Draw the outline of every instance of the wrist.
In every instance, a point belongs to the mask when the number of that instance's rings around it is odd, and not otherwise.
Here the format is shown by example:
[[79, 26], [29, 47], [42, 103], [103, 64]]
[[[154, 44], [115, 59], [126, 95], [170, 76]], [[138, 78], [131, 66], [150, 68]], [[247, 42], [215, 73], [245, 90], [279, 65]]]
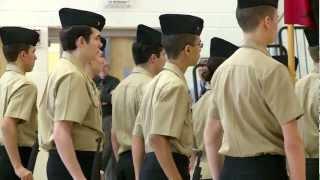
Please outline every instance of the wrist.
[[76, 180], [85, 180], [86, 179], [83, 173], [81, 172], [79, 172], [73, 175], [72, 176], [73, 179]]
[[12, 165], [15, 171], [16, 170], [22, 168], [23, 168], [23, 166], [21, 162], [14, 162]]
[[181, 176], [180, 176], [179, 172], [178, 172], [174, 174], [168, 179], [173, 180], [182, 180]]

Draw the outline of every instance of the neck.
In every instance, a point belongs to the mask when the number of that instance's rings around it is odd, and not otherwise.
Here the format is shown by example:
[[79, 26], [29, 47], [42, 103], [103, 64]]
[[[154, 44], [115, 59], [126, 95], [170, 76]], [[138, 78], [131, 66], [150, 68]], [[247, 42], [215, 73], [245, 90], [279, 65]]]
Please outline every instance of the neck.
[[182, 58], [179, 58], [175, 59], [169, 59], [169, 61], [173, 64], [175, 64], [184, 74], [189, 65], [184, 61], [186, 60]]
[[149, 72], [153, 77], [157, 75], [158, 72], [156, 70], [151, 64], [148, 63], [137, 65]]
[[17, 66], [22, 73], [25, 74], [26, 72], [22, 63], [21, 60], [18, 59], [15, 63], [12, 63]]
[[268, 42], [261, 37], [264, 37], [264, 35], [258, 32], [254, 32], [252, 33], [245, 33], [244, 35], [244, 39], [245, 43], [252, 44], [252, 43], [261, 48], [266, 49], [268, 44], [270, 43]]
[[85, 67], [87, 63], [87, 59], [81, 54], [79, 50], [76, 50], [68, 52], [71, 57], [70, 56], [71, 60], [76, 60], [78, 64], [79, 63], [83, 68]]

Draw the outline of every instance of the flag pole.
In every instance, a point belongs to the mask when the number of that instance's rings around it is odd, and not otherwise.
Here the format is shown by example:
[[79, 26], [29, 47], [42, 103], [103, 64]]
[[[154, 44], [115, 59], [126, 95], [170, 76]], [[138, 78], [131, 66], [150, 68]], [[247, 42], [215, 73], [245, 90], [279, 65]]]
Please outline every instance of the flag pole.
[[294, 40], [294, 25], [292, 24], [288, 24], [288, 62], [289, 72], [292, 80], [293, 80], [294, 83], [296, 79], [295, 64], [295, 57]]

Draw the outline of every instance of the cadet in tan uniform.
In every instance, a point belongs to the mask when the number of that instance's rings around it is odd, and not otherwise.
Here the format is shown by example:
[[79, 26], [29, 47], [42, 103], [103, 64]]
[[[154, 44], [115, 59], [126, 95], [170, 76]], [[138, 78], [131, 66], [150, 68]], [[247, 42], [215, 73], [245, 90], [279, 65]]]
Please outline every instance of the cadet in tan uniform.
[[39, 108], [39, 123], [40, 145], [49, 151], [49, 156], [47, 164], [47, 170], [48, 180], [91, 179], [92, 175], [98, 178], [99, 174], [92, 174], [95, 153], [99, 145], [98, 141], [103, 135], [102, 129], [101, 110], [99, 99], [99, 94], [92, 79], [85, 73], [85, 68], [89, 62], [102, 55], [100, 48], [102, 45], [100, 39], [100, 33], [105, 23], [105, 18], [98, 14], [91, 12], [76, 9], [62, 8], [59, 12], [62, 28], [60, 35], [61, 44], [64, 51], [62, 57], [48, 78], [44, 94], [41, 100]]
[[162, 42], [168, 58], [168, 60], [163, 69], [148, 85], [144, 96], [142, 102], [137, 120], [141, 125], [135, 126], [134, 135], [142, 135], [145, 142], [145, 148], [146, 154], [140, 174], [140, 179], [143, 180], [151, 179], [156, 180], [160, 179], [189, 180], [190, 178], [188, 167], [189, 163], [188, 157], [191, 155], [193, 142], [192, 132], [191, 105], [192, 101], [188, 91], [184, 73], [188, 66], [195, 65], [199, 59], [202, 45], [200, 37], [203, 27], [203, 21], [201, 18], [189, 15], [173, 14], [164, 14], [159, 17], [163, 36]]
[[5, 180], [14, 180], [18, 179], [29, 180], [33, 179], [31, 171], [27, 169], [28, 162], [33, 144], [35, 143], [37, 126], [36, 117], [37, 110], [36, 108], [37, 88], [32, 82], [25, 77], [25, 73], [32, 71], [36, 59], [35, 50], [35, 46], [39, 39], [39, 34], [35, 31], [29, 29], [18, 27], [2, 27], [0, 30], [0, 34], [3, 44], [3, 52], [8, 63], [7, 64], [5, 72], [0, 79], [0, 162], [0, 179]]
[[118, 156], [117, 179], [120, 180], [131, 180], [135, 179], [134, 169], [131, 150], [132, 148], [132, 132], [138, 111], [140, 107], [140, 104], [144, 90], [146, 84], [151, 81], [153, 77], [161, 71], [163, 66], [165, 63], [165, 56], [163, 48], [161, 44], [161, 33], [158, 31], [144, 25], [138, 25], [136, 42], [132, 45], [132, 52], [136, 66], [130, 75], [122, 81], [112, 93], [112, 142], [115, 155]]
[[[210, 103], [210, 97], [213, 92], [209, 87], [206, 92], [192, 107], [193, 135], [194, 133], [194, 147], [197, 152], [201, 151], [202, 152], [200, 165], [201, 169], [201, 179], [212, 179], [209, 169], [207, 159], [204, 150], [203, 135], [204, 131], [205, 123], [207, 119], [208, 110]], [[229, 42], [219, 38], [215, 37], [211, 39], [210, 50], [210, 56], [206, 65], [208, 70], [207, 73], [204, 73], [204, 80], [209, 83], [212, 77], [212, 76], [218, 67], [219, 66], [238, 49], [238, 47]], [[193, 172], [196, 173], [198, 172]]]
[[296, 93], [305, 112], [298, 124], [299, 130], [304, 142], [306, 162], [306, 170], [307, 180], [319, 180], [319, 120], [320, 110], [319, 112], [320, 104], [320, 85], [319, 62], [319, 29], [316, 29], [312, 31], [306, 31], [306, 36], [309, 43], [309, 51], [314, 62], [314, 70], [308, 75], [304, 77], [297, 82], [295, 87]]
[[[211, 83], [213, 93], [210, 98], [209, 117], [204, 133], [206, 150], [210, 169], [213, 176], [220, 180], [229, 180], [233, 179], [244, 180], [287, 180], [286, 157], [289, 165], [290, 180], [305, 180], [305, 170], [303, 144], [299, 134], [296, 121], [303, 113], [295, 94], [293, 84], [286, 67], [269, 56], [266, 49], [267, 45], [273, 42], [277, 33], [277, 0], [252, 1], [244, 0], [238, 0], [238, 7], [236, 11], [236, 16], [239, 24], [244, 33], [245, 44], [222, 64], [216, 71], [212, 78]], [[223, 168], [219, 161], [218, 151], [225, 156]]]

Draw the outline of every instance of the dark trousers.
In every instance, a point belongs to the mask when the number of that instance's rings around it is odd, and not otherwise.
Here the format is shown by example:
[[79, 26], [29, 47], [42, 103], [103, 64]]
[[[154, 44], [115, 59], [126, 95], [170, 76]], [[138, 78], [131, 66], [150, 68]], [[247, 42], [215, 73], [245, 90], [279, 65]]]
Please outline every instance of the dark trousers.
[[[0, 146], [0, 180], [19, 180], [19, 179], [15, 174], [13, 166], [12, 166], [8, 155], [6, 150], [4, 146]], [[30, 147], [18, 147], [19, 153], [22, 163], [22, 165], [26, 168], [27, 168], [28, 162], [32, 148]]]
[[[65, 166], [57, 151], [58, 150], [50, 150], [49, 152], [49, 156], [47, 164], [47, 172], [48, 180], [73, 180], [71, 176]], [[76, 151], [76, 156], [77, 158], [83, 173], [88, 180], [92, 180], [91, 177], [94, 159], [95, 152], [87, 151]]]
[[317, 158], [307, 158], [306, 161], [306, 174], [307, 178], [305, 179], [310, 180], [319, 180], [319, 159]]
[[104, 172], [105, 179], [112, 180], [116, 180], [117, 172], [116, 168], [117, 164], [116, 159], [113, 152], [111, 141], [111, 134], [112, 116], [110, 115], [106, 115], [108, 116], [103, 117], [103, 129], [105, 136], [106, 141], [104, 144], [103, 150], [102, 153], [101, 170], [105, 171]]
[[[147, 153], [144, 161], [142, 167], [140, 174], [140, 179], [143, 180], [166, 180], [168, 179], [165, 174], [160, 165], [156, 157], [155, 153], [151, 152], [153, 153]], [[177, 153], [173, 153], [173, 158], [180, 174], [181, 175], [183, 180], [190, 180], [189, 169], [188, 170], [189, 163], [189, 159], [185, 156]]]
[[219, 180], [289, 180], [286, 169], [286, 162], [284, 156], [276, 155], [261, 155], [263, 156], [249, 157], [233, 157], [225, 156], [224, 166]]
[[117, 180], [134, 180], [135, 178], [133, 162], [132, 157], [132, 153], [131, 151], [127, 151], [123, 153], [122, 152], [119, 156], [119, 159], [117, 167]]

